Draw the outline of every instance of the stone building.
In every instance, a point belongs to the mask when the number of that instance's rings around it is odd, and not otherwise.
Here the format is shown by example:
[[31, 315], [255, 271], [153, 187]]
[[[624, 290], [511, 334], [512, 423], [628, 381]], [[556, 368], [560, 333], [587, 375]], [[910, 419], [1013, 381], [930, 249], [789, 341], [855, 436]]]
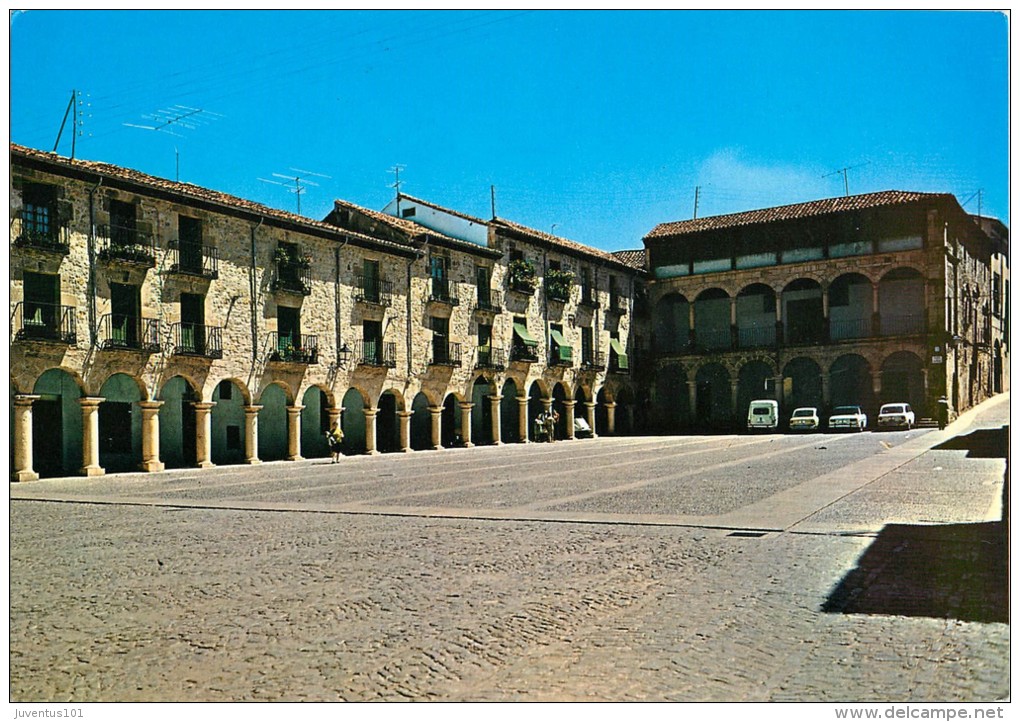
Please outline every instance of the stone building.
[[873, 419], [881, 402], [909, 401], [921, 416], [933, 415], [935, 400], [946, 394], [957, 413], [1008, 387], [1008, 234], [1001, 222], [967, 216], [952, 195], [887, 191], [658, 225], [643, 239], [648, 253], [656, 368], [651, 388], [656, 424], [664, 430], [707, 425], [739, 427], [753, 398], [776, 398], [788, 415], [797, 406], [817, 406], [823, 411], [840, 404], [861, 404]]
[[[616, 403], [634, 399], [628, 364], [630, 297], [644, 272], [608, 254], [503, 221], [478, 222], [481, 234], [442, 232], [404, 218], [337, 201], [327, 220], [317, 221], [186, 183], [172, 182], [109, 164], [69, 159], [11, 144], [10, 264], [12, 476], [16, 478], [243, 463], [328, 455], [323, 431], [335, 420], [342, 422], [348, 453], [369, 453], [527, 440], [536, 408], [558, 407], [564, 419], [561, 436], [572, 436], [571, 415], [583, 416], [602, 434], [616, 431]], [[542, 263], [542, 268], [576, 268], [576, 279], [548, 274], [529, 294], [509, 290], [512, 252]], [[567, 295], [564, 302], [545, 297], [550, 283]]]

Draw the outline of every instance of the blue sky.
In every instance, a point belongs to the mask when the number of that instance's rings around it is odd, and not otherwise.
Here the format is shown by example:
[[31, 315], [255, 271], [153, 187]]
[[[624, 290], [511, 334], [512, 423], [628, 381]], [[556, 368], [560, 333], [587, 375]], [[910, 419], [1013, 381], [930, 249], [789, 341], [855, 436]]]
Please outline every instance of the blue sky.
[[[954, 193], [967, 210], [1008, 219], [1008, 20], [994, 12], [509, 11], [32, 11], [13, 14], [10, 26], [11, 141], [51, 151], [72, 90], [81, 91], [83, 121], [75, 157], [112, 163], [173, 179], [180, 163], [180, 179], [292, 211], [297, 199], [286, 187], [262, 182], [312, 171], [300, 202], [303, 215], [322, 219], [336, 197], [379, 210], [392, 198], [396, 164], [404, 192], [486, 219], [490, 214], [490, 186], [495, 186], [498, 215], [607, 250], [641, 247], [641, 238], [658, 223], [692, 217], [698, 187], [698, 217], [843, 195], [845, 167], [851, 194], [890, 189]], [[147, 115], [177, 106], [201, 109], [192, 128], [175, 123], [157, 132], [124, 125], [156, 125]], [[71, 155], [70, 130], [65, 130], [57, 152]]]

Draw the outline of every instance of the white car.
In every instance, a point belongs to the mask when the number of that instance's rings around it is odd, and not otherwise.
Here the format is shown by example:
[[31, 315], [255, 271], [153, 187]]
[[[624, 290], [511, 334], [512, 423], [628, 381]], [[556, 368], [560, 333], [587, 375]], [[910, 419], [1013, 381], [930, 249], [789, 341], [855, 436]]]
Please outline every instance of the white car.
[[877, 420], [877, 426], [880, 428], [902, 428], [911, 429], [916, 423], [915, 414], [910, 405], [905, 403], [890, 403], [883, 405], [880, 409]]
[[817, 431], [820, 425], [820, 419], [817, 412], [817, 408], [813, 407], [802, 407], [794, 410], [789, 422], [789, 431]]
[[834, 408], [828, 419], [828, 427], [830, 431], [848, 430], [863, 431], [867, 426], [867, 416], [858, 405], [847, 405], [845, 406], [838, 406]]

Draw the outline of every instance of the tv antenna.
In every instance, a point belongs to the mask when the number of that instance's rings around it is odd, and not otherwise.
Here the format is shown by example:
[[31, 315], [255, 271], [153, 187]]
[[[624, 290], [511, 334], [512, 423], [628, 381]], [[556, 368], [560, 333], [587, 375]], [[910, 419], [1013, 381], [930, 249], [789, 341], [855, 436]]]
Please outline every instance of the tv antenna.
[[856, 165], [844, 167], [822, 176], [823, 179], [834, 175], [841, 174], [844, 181], [844, 190], [845, 196], [849, 196], [848, 175], [848, 171], [854, 169], [866, 166], [870, 164], [870, 161]]
[[300, 216], [301, 210], [301, 205], [300, 201], [301, 195], [306, 190], [305, 186], [319, 186], [319, 184], [313, 181], [307, 180], [307, 176], [312, 176], [329, 179], [331, 176], [326, 175], [296, 168], [290, 168], [288, 169], [298, 175], [290, 175], [278, 173], [271, 173], [274, 177], [289, 181], [288, 183], [259, 177], [260, 181], [285, 187], [290, 192], [296, 194], [297, 204], [297, 212]]
[[[132, 123], [122, 123], [127, 127], [159, 132], [177, 137], [185, 137], [176, 130], [194, 130], [224, 116], [204, 109], [180, 105], [175, 105], [159, 110], [154, 113], [146, 114], [141, 117], [150, 121], [151, 125], [143, 125]], [[179, 182], [179, 149], [175, 144], [175, 180]]]
[[395, 182], [390, 187], [394, 188], [396, 192], [396, 211], [398, 218], [400, 214], [400, 190], [401, 182], [399, 176], [401, 170], [405, 169], [404, 165], [396, 164], [388, 171], [394, 174], [395, 178]]

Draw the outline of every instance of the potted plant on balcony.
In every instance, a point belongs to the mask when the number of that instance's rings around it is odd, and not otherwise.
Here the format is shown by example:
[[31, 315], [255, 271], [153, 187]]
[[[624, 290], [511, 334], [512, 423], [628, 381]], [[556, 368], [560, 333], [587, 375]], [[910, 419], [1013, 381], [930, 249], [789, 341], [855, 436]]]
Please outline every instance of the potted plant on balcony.
[[286, 249], [278, 246], [274, 251], [273, 258], [274, 262], [278, 264], [286, 264], [290, 263], [290, 255]]
[[507, 271], [511, 290], [529, 293], [533, 292], [537, 284], [536, 277], [536, 271], [532, 263], [524, 259], [515, 259], [509, 263]]
[[546, 272], [545, 281], [546, 293], [549, 299], [566, 302], [569, 299], [571, 284], [573, 280], [573, 274], [568, 271], [551, 269]]

